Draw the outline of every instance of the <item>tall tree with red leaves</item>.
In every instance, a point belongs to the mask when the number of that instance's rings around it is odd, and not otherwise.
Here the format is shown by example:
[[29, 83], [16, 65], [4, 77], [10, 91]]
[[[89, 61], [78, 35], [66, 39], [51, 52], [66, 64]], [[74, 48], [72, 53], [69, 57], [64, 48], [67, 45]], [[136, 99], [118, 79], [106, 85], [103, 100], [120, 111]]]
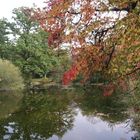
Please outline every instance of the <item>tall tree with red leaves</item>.
[[[69, 82], [76, 78], [79, 73], [82, 73], [85, 78], [85, 81], [89, 79], [92, 73], [103, 72], [113, 78], [111, 84], [115, 81], [121, 81], [120, 79], [131, 77], [132, 74], [135, 75], [135, 81], [138, 77], [140, 68], [139, 66], [140, 60], [140, 27], [139, 29], [140, 21], [140, 2], [137, 0], [120, 0], [116, 1], [112, 0], [104, 0], [106, 1], [98, 0], [46, 0], [46, 6], [42, 9], [34, 9], [34, 14], [33, 18], [39, 22], [43, 29], [49, 32], [49, 37], [48, 42], [49, 46], [55, 47], [59, 47], [64, 43], [69, 43], [71, 54], [73, 61], [72, 67], [68, 71], [64, 73], [63, 84], [69, 84]], [[110, 86], [112, 90], [113, 86]]]

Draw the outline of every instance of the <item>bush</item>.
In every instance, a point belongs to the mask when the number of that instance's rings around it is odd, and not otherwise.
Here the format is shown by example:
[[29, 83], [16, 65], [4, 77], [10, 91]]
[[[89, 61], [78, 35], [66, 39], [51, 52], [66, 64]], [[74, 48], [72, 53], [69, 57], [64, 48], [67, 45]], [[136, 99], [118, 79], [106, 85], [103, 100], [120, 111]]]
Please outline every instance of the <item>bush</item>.
[[23, 88], [24, 84], [23, 86], [23, 80], [20, 73], [19, 69], [10, 62], [11, 61], [5, 60], [1, 60], [0, 58], [0, 90], [13, 90]]

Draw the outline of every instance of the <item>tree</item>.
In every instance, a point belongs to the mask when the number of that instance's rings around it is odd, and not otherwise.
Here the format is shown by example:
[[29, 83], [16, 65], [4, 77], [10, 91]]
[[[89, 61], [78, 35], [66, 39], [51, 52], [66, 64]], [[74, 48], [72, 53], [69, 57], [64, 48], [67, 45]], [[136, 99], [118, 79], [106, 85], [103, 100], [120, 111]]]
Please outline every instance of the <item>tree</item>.
[[0, 44], [3, 44], [8, 41], [8, 39], [7, 35], [9, 34], [8, 29], [8, 23], [6, 19], [0, 19]]
[[[14, 21], [13, 22], [8, 24], [9, 25], [6, 29], [1, 28], [6, 32], [6, 31], [8, 27], [9, 31], [13, 36], [13, 42], [10, 42], [7, 46], [4, 39], [2, 46], [2, 51], [0, 52], [1, 58], [10, 60], [11, 61], [17, 66], [19, 67], [21, 71], [25, 76], [34, 78], [38, 77], [42, 77], [46, 75], [53, 67], [57, 65], [58, 61], [57, 61], [55, 53], [50, 49], [49, 50], [47, 41], [48, 33], [42, 30], [37, 22], [30, 19], [24, 10], [28, 7], [19, 7], [21, 8], [14, 9], [13, 12], [13, 17]], [[2, 38], [6, 37], [3, 35], [8, 34], [9, 36], [9, 33], [5, 34], [3, 33]]]
[[8, 49], [10, 45], [11, 47], [12, 43], [13, 42], [11, 42], [9, 37], [11, 34], [11, 30], [13, 26], [10, 22], [6, 21], [8, 20], [4, 18], [2, 19], [0, 19], [0, 58], [4, 58], [7, 57], [7, 56], [9, 52]]
[[[110, 82], [115, 81], [119, 81], [119, 83], [123, 85], [124, 78], [129, 77], [133, 75], [137, 80], [140, 67], [140, 48], [140, 31], [139, 27], [140, 21], [140, 2], [137, 0], [117, 0], [119, 1], [109, 0], [105, 1], [99, 0], [68, 0], [70, 1], [62, 0], [46, 0], [46, 7], [42, 9], [37, 8], [33, 10], [34, 14], [33, 18], [39, 22], [43, 29], [49, 32], [48, 44], [53, 47], [60, 47], [64, 43], [69, 43], [72, 56], [73, 62], [71, 69], [64, 74], [64, 84], [68, 84], [71, 80], [75, 79], [78, 74], [82, 73], [85, 78], [85, 81], [91, 77], [93, 73], [99, 72], [107, 76], [112, 77]], [[28, 14], [31, 15], [32, 11], [28, 9]]]

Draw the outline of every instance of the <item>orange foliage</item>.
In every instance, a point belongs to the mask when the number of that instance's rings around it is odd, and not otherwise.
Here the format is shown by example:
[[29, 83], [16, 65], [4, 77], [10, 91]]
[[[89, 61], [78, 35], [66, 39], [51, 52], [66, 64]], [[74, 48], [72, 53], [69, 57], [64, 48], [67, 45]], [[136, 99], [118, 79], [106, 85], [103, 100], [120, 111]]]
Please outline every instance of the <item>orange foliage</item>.
[[[136, 70], [140, 70], [140, 60], [139, 56], [140, 48], [140, 43], [139, 39], [140, 33], [139, 26], [140, 22], [139, 19], [139, 15], [132, 10], [136, 8], [137, 2], [133, 2], [133, 6], [128, 7], [132, 3], [128, 0], [124, 2], [118, 1], [108, 0], [108, 2], [97, 0], [46, 0], [46, 7], [43, 9], [34, 9], [34, 14], [33, 18], [37, 20], [40, 23], [41, 27], [49, 33], [48, 44], [53, 47], [58, 47], [65, 43], [69, 43], [70, 45], [71, 53], [73, 61], [73, 65], [68, 71], [64, 73], [63, 84], [69, 84], [73, 80], [74, 80], [79, 73], [82, 73], [86, 80], [95, 72], [104, 72], [109, 74], [115, 79], [119, 79], [123, 77], [127, 76], [132, 73], [136, 73]], [[114, 12], [111, 17], [110, 15], [104, 16], [108, 10], [113, 11], [125, 11], [129, 14], [123, 16], [126, 18], [120, 19], [119, 14], [114, 15]], [[104, 95], [107, 96], [112, 94], [114, 88], [110, 85], [104, 89]], [[125, 88], [124, 84], [121, 80], [120, 83], [124, 89]], [[116, 7], [112, 6], [116, 5]], [[118, 18], [115, 17], [118, 16]]]

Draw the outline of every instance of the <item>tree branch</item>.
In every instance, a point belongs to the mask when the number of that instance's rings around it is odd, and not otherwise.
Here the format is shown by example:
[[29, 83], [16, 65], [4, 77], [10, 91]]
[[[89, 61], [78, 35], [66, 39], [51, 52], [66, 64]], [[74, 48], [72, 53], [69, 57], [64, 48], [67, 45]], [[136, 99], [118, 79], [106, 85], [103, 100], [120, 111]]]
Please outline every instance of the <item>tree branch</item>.
[[[116, 11], [114, 12], [124, 11], [128, 12], [128, 13], [133, 11], [136, 7], [138, 3], [138, 0], [135, 2], [129, 2], [127, 7], [119, 8], [115, 7], [110, 9], [109, 11]], [[96, 8], [97, 13], [99, 11], [102, 11], [97, 9]]]
[[113, 45], [111, 52], [109, 55], [109, 57], [106, 63], [106, 64], [105, 68], [109, 68], [108, 67], [112, 58], [113, 54], [115, 50], [115, 45]]

